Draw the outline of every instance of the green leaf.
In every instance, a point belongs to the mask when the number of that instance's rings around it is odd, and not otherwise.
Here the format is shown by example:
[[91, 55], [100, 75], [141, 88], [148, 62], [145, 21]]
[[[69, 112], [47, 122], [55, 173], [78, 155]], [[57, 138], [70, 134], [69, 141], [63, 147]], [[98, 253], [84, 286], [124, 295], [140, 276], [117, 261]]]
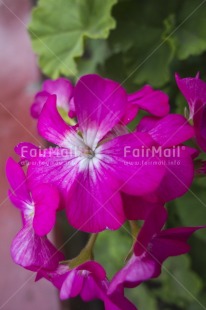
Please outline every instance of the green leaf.
[[198, 295], [198, 300], [193, 302], [188, 308], [188, 310], [201, 310], [206, 309], [206, 297], [205, 292], [203, 293], [199, 296]]
[[111, 15], [111, 9], [118, 0], [57, 0], [40, 0], [37, 7], [33, 11], [32, 20], [29, 26], [29, 30], [32, 40], [33, 49], [38, 54], [40, 65], [44, 73], [53, 78], [56, 78], [61, 75], [69, 76], [73, 76], [77, 74], [77, 66], [75, 60], [83, 55], [84, 51], [84, 39], [88, 38], [95, 39], [106, 39], [108, 36], [111, 29], [115, 28], [115, 21]]
[[[165, 1], [159, 1], [158, 5], [161, 9], [157, 11], [157, 1], [150, 0], [146, 7], [143, 2], [130, 0], [130, 1], [120, 3], [115, 7], [114, 12], [115, 19], [117, 20], [117, 26], [115, 30], [111, 32], [109, 39], [109, 43], [114, 53], [123, 53], [123, 57], [126, 69], [127, 69], [127, 77], [133, 80], [134, 83], [138, 84], [149, 83], [157, 87], [164, 85], [170, 78], [170, 64], [174, 56], [176, 45], [174, 38], [168, 36], [174, 26], [175, 21], [174, 14], [170, 14], [169, 8], [172, 9]], [[128, 11], [130, 17], [128, 20]]]
[[158, 310], [157, 302], [155, 299], [155, 298], [151, 292], [147, 287], [145, 284], [141, 284], [141, 285], [133, 289], [127, 289], [126, 291], [126, 295], [136, 306], [137, 304], [138, 309], [147, 310], [145, 309], [154, 310]]
[[190, 260], [188, 255], [185, 255], [177, 257], [168, 259], [164, 264], [164, 269], [163, 267], [162, 273], [158, 280], [154, 280], [153, 283], [157, 282], [162, 286], [157, 289], [153, 289], [153, 291], [157, 297], [158, 297], [163, 301], [167, 303], [174, 304], [185, 308], [188, 303], [193, 302], [198, 295], [201, 290], [202, 286], [202, 282], [196, 273], [191, 270], [190, 264]]
[[178, 49], [177, 54], [178, 58], [182, 60], [187, 58], [192, 55], [199, 55], [206, 50], [206, 3], [201, 0], [192, 0], [188, 1], [184, 1], [181, 10], [179, 11], [177, 25], [178, 28], [174, 35], [178, 43]]
[[112, 278], [112, 277], [119, 269], [123, 267], [125, 262], [124, 261], [132, 245], [132, 238], [123, 228], [117, 231], [105, 231], [99, 234], [95, 246], [94, 254], [95, 260], [99, 261], [106, 269], [108, 278]]
[[98, 73], [98, 67], [104, 63], [106, 58], [109, 56], [109, 51], [106, 40], [93, 40], [89, 39], [86, 44], [85, 53], [84, 57], [79, 59], [77, 62], [78, 72], [78, 77], [79, 77], [86, 74], [93, 73]]
[[[205, 178], [203, 179], [196, 180], [195, 184], [191, 187], [190, 191], [182, 197], [176, 200], [175, 201], [177, 211], [183, 225], [186, 226], [192, 226], [205, 225], [206, 221], [206, 197]], [[206, 240], [206, 233], [205, 229], [198, 231], [196, 234], [200, 237]]]
[[193, 236], [190, 241], [191, 247], [190, 254], [192, 258], [192, 262], [194, 270], [198, 273], [198, 274], [203, 280], [205, 284], [206, 282], [206, 266], [205, 261], [206, 263], [206, 251], [204, 250], [206, 247], [206, 241], [202, 239], [197, 237], [198, 236]]
[[[162, 34], [161, 29], [156, 29], [145, 26], [139, 28], [139, 33], [140, 37], [136, 42], [135, 46], [130, 49], [125, 57], [128, 70], [127, 69], [128, 76], [133, 76], [133, 81], [138, 84], [149, 83], [155, 87], [159, 87], [163, 85], [169, 81], [170, 77], [170, 70], [169, 66], [173, 58], [174, 53], [172, 49], [171, 50], [171, 45], [161, 39]], [[141, 39], [141, 33], [144, 33], [144, 39]]]

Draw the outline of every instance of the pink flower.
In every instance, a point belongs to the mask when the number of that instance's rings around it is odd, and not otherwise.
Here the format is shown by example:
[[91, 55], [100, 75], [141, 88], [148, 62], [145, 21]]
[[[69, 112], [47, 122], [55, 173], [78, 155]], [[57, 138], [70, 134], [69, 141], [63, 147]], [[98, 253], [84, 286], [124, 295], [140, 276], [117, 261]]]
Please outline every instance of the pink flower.
[[18, 233], [12, 242], [11, 253], [13, 260], [20, 265], [27, 269], [35, 271], [41, 268], [49, 269], [51, 270], [56, 268], [60, 260], [64, 259], [63, 254], [56, 250], [56, 249], [47, 238], [46, 234], [50, 232], [55, 223], [55, 216], [59, 203], [59, 196], [57, 191], [53, 186], [46, 184], [42, 184], [31, 190], [28, 189], [27, 180], [22, 169], [20, 167], [12, 158], [8, 159], [6, 169], [7, 177], [11, 187], [9, 191], [9, 197], [11, 201], [21, 212], [23, 224], [23, 228]]
[[141, 89], [137, 91], [134, 93], [128, 95], [128, 101], [127, 110], [122, 120], [122, 123], [127, 124], [132, 121], [135, 117], [139, 109], [145, 110], [155, 116], [162, 117], [168, 114], [170, 109], [169, 103], [169, 99], [168, 95], [161, 91], [157, 90], [153, 90], [153, 89], [150, 85], [146, 85]]
[[37, 276], [37, 280], [44, 277], [53, 283], [60, 291], [60, 297], [62, 300], [77, 297], [79, 294], [83, 301], [87, 302], [95, 299], [99, 299], [103, 301], [105, 306], [105, 310], [135, 310], [136, 308], [129, 300], [124, 297], [123, 293], [117, 290], [113, 295], [109, 296], [107, 294], [109, 283], [106, 277], [105, 271], [101, 265], [94, 261], [88, 261], [84, 263], [73, 269], [70, 269], [66, 266], [59, 266], [56, 270], [51, 272], [47, 271], [40, 271]]
[[177, 74], [176, 77], [176, 81], [179, 88], [182, 93], [186, 99], [188, 103], [190, 111], [190, 119], [193, 119], [194, 126], [196, 139], [198, 144], [203, 151], [206, 152], [206, 83], [200, 79], [199, 78], [199, 73], [196, 77], [180, 78]]
[[143, 196], [131, 196], [123, 193], [124, 208], [127, 219], [133, 220], [137, 219], [141, 220], [146, 218], [152, 208], [159, 206], [164, 206], [165, 202], [178, 198], [187, 192], [191, 185], [194, 177], [194, 169], [193, 158], [198, 155], [198, 150], [187, 147], [182, 144], [194, 136], [194, 129], [183, 116], [176, 114], [170, 114], [162, 118], [158, 118], [149, 116], [143, 117], [137, 127], [137, 132], [147, 133], [157, 144], [154, 151], [161, 159], [166, 169], [166, 172], [161, 182], [154, 192]]
[[188, 238], [197, 230], [206, 227], [187, 227], [173, 228], [165, 230], [162, 230], [167, 218], [167, 211], [163, 208], [154, 208], [141, 229], [134, 246], [134, 253], [127, 263], [114, 277], [111, 282], [108, 293], [111, 294], [118, 289], [122, 289], [126, 287], [132, 288], [137, 286], [148, 279], [154, 278], [160, 276], [162, 264], [169, 256], [177, 256], [186, 253], [190, 250], [190, 246], [187, 243]]
[[33, 118], [39, 118], [41, 112], [43, 107], [49, 96], [53, 94], [57, 96], [57, 106], [61, 108], [67, 113], [69, 112], [70, 117], [74, 117], [75, 115], [74, 106], [72, 96], [73, 98], [73, 86], [70, 81], [64, 78], [59, 78], [56, 80], [47, 80], [43, 83], [42, 90], [36, 94], [34, 101], [31, 107], [31, 114]]
[[[161, 165], [152, 165], [151, 147], [156, 144], [148, 134], [139, 132], [121, 135], [116, 137], [109, 134], [121, 120], [127, 108], [127, 95], [123, 88], [115, 82], [100, 77], [96, 75], [88, 75], [81, 78], [75, 87], [74, 96], [75, 109], [78, 121], [78, 125], [74, 127], [67, 125], [62, 119], [56, 109], [56, 96], [50, 96], [43, 109], [38, 122], [38, 129], [43, 138], [59, 146], [57, 148], [44, 150], [44, 155], [37, 152], [36, 156], [29, 155], [32, 148], [27, 144], [21, 144], [16, 151], [22, 155], [23, 147], [28, 147], [27, 154], [23, 155], [29, 160], [28, 179], [31, 189], [41, 183], [54, 184], [59, 190], [64, 198], [68, 220], [75, 228], [90, 232], [96, 232], [106, 229], [117, 229], [124, 223], [125, 219], [120, 191], [135, 195], [145, 195], [157, 189], [165, 173], [165, 167]], [[134, 155], [134, 151], [140, 151], [139, 157]], [[147, 155], [141, 154], [143, 148], [147, 151]]]

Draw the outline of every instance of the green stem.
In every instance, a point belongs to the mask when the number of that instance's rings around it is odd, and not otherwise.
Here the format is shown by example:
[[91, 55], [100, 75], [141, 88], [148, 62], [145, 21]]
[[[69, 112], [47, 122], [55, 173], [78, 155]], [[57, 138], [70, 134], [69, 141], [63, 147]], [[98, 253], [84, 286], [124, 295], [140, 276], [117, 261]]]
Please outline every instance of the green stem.
[[133, 253], [133, 249], [136, 241], [136, 239], [140, 229], [138, 226], [136, 221], [130, 220], [129, 222], [130, 226], [131, 234], [133, 241], [132, 246], [126, 258], [125, 257], [125, 262], [127, 262], [129, 260]]
[[70, 269], [74, 268], [84, 263], [89, 260], [93, 260], [94, 258], [93, 251], [94, 245], [96, 241], [98, 234], [98, 233], [94, 234], [91, 234], [89, 239], [86, 245], [81, 251], [78, 256], [70, 260], [63, 261], [62, 263], [68, 265]]
[[131, 234], [133, 238], [133, 242], [137, 241], [136, 240], [137, 235], [139, 232], [140, 228], [138, 226], [136, 221], [132, 220], [129, 221], [130, 226]]

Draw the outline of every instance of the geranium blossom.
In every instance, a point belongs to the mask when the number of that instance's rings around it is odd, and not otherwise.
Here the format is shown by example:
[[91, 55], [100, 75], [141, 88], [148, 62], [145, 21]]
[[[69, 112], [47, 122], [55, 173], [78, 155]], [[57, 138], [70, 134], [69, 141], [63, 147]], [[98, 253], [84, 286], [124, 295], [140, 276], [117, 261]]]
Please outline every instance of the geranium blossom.
[[206, 152], [206, 100], [206, 83], [199, 78], [199, 74], [195, 77], [180, 78], [177, 74], [176, 77], [176, 81], [179, 88], [182, 93], [186, 99], [188, 103], [190, 112], [190, 114], [189, 118], [193, 120], [194, 124], [195, 134], [197, 142], [201, 149], [205, 152]]
[[[113, 137], [109, 134], [120, 122], [127, 108], [127, 94], [120, 85], [110, 80], [104, 79], [96, 75], [88, 75], [81, 78], [75, 87], [74, 96], [74, 101], [78, 124], [73, 127], [66, 124], [60, 116], [56, 108], [56, 96], [50, 96], [43, 109], [38, 122], [38, 129], [43, 138], [59, 146], [52, 151], [48, 149], [44, 151], [44, 156], [38, 154], [33, 157], [29, 155], [32, 147], [27, 144], [19, 145], [18, 150], [21, 156], [23, 146], [28, 146], [28, 151], [25, 157], [29, 160], [28, 179], [31, 189], [41, 183], [51, 183], [58, 187], [64, 199], [69, 222], [76, 228], [89, 232], [96, 232], [106, 229], [117, 229], [124, 223], [125, 219], [120, 191], [136, 195], [143, 195], [154, 191], [159, 185], [165, 173], [165, 165], [152, 165], [153, 157], [150, 150], [156, 143], [148, 134], [139, 132]], [[137, 158], [134, 154], [134, 150], [139, 150], [140, 154]], [[148, 150], [142, 155], [140, 150]], [[154, 160], [159, 160], [157, 155]], [[129, 148], [129, 152], [124, 151]]]
[[127, 263], [114, 277], [109, 288], [109, 293], [114, 293], [117, 289], [121, 289], [126, 286], [130, 288], [135, 287], [145, 281], [152, 278], [158, 277], [161, 272], [162, 263], [170, 256], [176, 256], [189, 252], [190, 247], [187, 243], [188, 238], [196, 231], [201, 228], [206, 228], [204, 227], [181, 227], [162, 230], [167, 218], [167, 213], [165, 208], [154, 208], [151, 212], [140, 231], [134, 246], [134, 253]]
[[60, 291], [60, 297], [62, 300], [75, 297], [80, 295], [82, 299], [86, 302], [96, 299], [99, 299], [103, 301], [105, 306], [105, 310], [135, 310], [136, 308], [129, 300], [125, 298], [122, 292], [118, 290], [111, 296], [108, 296], [107, 292], [109, 284], [109, 282], [106, 277], [106, 273], [102, 266], [98, 263], [94, 261], [88, 261], [75, 268], [71, 269], [63, 265], [59, 266], [56, 270], [51, 272], [43, 270], [39, 272], [37, 276], [37, 280], [44, 277], [53, 283]]
[[39, 118], [40, 115], [43, 107], [49, 96], [50, 95], [56, 95], [57, 99], [57, 106], [67, 113], [69, 112], [70, 117], [74, 117], [75, 115], [73, 101], [73, 86], [70, 81], [64, 78], [60, 78], [56, 80], [48, 80], [44, 81], [42, 88], [42, 90], [36, 94], [34, 101], [31, 107], [31, 114], [33, 118]]
[[55, 216], [59, 203], [59, 196], [57, 191], [53, 186], [46, 184], [42, 184], [30, 191], [27, 185], [27, 181], [23, 171], [19, 165], [10, 158], [7, 163], [6, 169], [8, 181], [9, 181], [11, 188], [9, 195], [11, 201], [21, 212], [23, 224], [23, 228], [17, 234], [12, 243], [11, 254], [14, 261], [25, 268], [35, 271], [41, 268], [55, 269], [60, 261], [58, 260], [63, 260], [63, 256], [52, 244], [45, 235], [50, 232], [55, 223]]

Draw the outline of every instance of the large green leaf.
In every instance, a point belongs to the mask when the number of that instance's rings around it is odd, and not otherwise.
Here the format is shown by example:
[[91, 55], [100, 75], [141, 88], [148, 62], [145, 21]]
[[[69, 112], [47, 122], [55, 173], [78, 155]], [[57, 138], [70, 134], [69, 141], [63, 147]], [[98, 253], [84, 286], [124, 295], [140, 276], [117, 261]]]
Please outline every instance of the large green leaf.
[[[174, 22], [173, 7], [164, 1], [159, 0], [158, 8], [159, 6], [161, 8], [157, 10], [157, 1], [149, 0], [147, 5], [140, 1], [129, 0], [118, 4], [114, 10], [114, 15], [117, 22], [117, 26], [115, 30], [111, 32], [109, 39], [110, 46], [115, 53], [123, 53], [128, 78], [137, 84], [149, 83], [157, 87], [161, 86], [170, 80], [170, 64], [173, 58], [175, 51], [175, 42], [174, 38], [168, 36], [174, 26]], [[129, 13], [130, 18], [128, 20], [128, 11]]]
[[[187, 194], [180, 198], [175, 201], [175, 203], [177, 207], [177, 211], [183, 225], [186, 226], [205, 225], [206, 221], [206, 190], [205, 183], [206, 181], [204, 177], [196, 182], [188, 192]], [[205, 229], [197, 232], [197, 235], [205, 240], [206, 240], [206, 231]]]
[[191, 0], [189, 1], [184, 1], [181, 9], [177, 15], [178, 16], [177, 27], [177, 31], [175, 31], [174, 36], [178, 43], [178, 47], [177, 56], [181, 59], [185, 59], [192, 55], [199, 55], [206, 50], [206, 2], [201, 0]]
[[198, 275], [194, 272], [191, 269], [189, 256], [187, 255], [177, 257], [168, 259], [164, 264], [164, 268], [163, 268], [161, 276], [158, 280], [153, 280], [153, 283], [159, 282], [158, 289], [152, 289], [153, 293], [163, 301], [170, 304], [174, 304], [184, 308], [187, 304], [191, 302], [195, 302], [197, 297], [201, 290], [202, 286], [202, 282]]
[[37, 7], [33, 10], [32, 19], [29, 28], [30, 33], [34, 50], [39, 56], [39, 63], [44, 73], [53, 78], [56, 78], [62, 74], [68, 76], [73, 76], [77, 74], [77, 67], [75, 61], [75, 59], [83, 55], [84, 51], [84, 39], [87, 38], [96, 39], [100, 38], [104, 39], [108, 37], [109, 31], [115, 27], [115, 21], [111, 15], [111, 9], [117, 0], [48, 0], [40, 0]]

